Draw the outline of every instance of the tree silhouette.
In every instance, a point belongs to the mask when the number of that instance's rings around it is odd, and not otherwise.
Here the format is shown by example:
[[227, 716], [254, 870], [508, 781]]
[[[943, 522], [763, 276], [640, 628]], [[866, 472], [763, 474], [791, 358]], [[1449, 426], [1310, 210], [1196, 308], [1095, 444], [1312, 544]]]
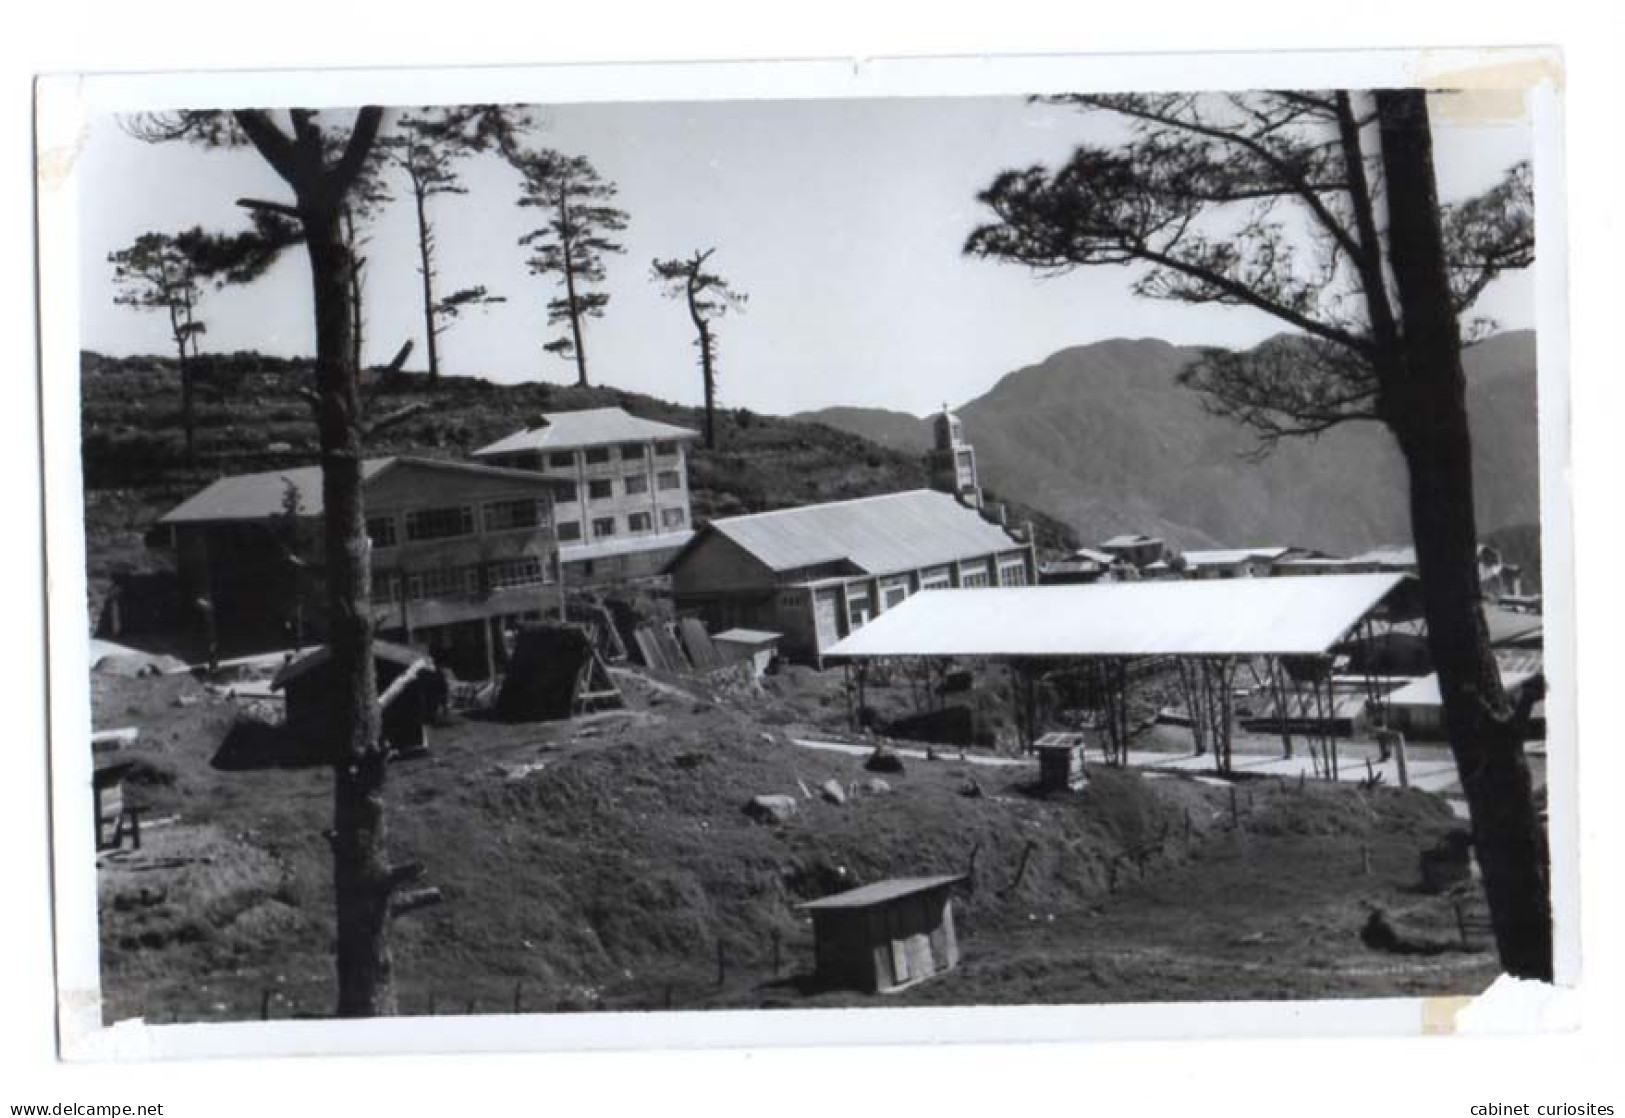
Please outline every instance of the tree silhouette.
[[440, 368], [438, 339], [465, 311], [505, 300], [481, 285], [460, 289], [445, 297], [437, 297], [438, 266], [436, 259], [437, 244], [429, 212], [429, 201], [437, 196], [466, 193], [457, 164], [486, 147], [487, 137], [470, 128], [470, 114], [462, 108], [427, 108], [401, 116], [383, 146], [392, 162], [406, 175], [414, 205], [427, 358], [431, 384], [438, 383]]
[[532, 250], [527, 262], [531, 275], [556, 276], [565, 293], [547, 302], [547, 321], [550, 326], [565, 324], [567, 329], [543, 348], [576, 364], [579, 386], [589, 385], [583, 330], [584, 320], [602, 316], [610, 295], [590, 288], [605, 281], [605, 255], [625, 251], [611, 236], [627, 228], [628, 214], [610, 204], [618, 191], [614, 183], [605, 181], [586, 158], [545, 150], [512, 150], [508, 157], [522, 176], [521, 206], [541, 209], [548, 214], [545, 224], [520, 238], [519, 244]]
[[182, 417], [185, 457], [188, 469], [196, 469], [193, 361], [198, 354], [198, 340], [207, 328], [199, 313], [206, 280], [178, 237], [160, 232], [147, 232], [137, 237], [129, 246], [109, 254], [108, 261], [113, 267], [116, 304], [165, 313], [176, 349], [182, 398]]
[[749, 296], [736, 291], [722, 275], [706, 271], [706, 263], [714, 254], [715, 248], [696, 251], [687, 258], [656, 259], [652, 263], [652, 278], [663, 286], [666, 297], [684, 300], [696, 332], [695, 346], [699, 349], [706, 416], [706, 448], [715, 449], [716, 340], [711, 324], [730, 310], [742, 310]]
[[[334, 775], [334, 825], [328, 836], [333, 858], [336, 926], [337, 1013], [342, 1016], [375, 1016], [396, 1011], [388, 930], [391, 914], [410, 909], [415, 899], [398, 893], [422, 867], [389, 864], [383, 794], [386, 766], [372, 650], [371, 578], [362, 487], [363, 444], [366, 435], [411, 410], [369, 419], [364, 408], [354, 347], [353, 253], [343, 233], [344, 207], [373, 156], [384, 122], [384, 110], [370, 106], [348, 113], [325, 114], [306, 109], [146, 114], [125, 120], [126, 130], [151, 142], [187, 141], [215, 148], [251, 146], [287, 186], [293, 200], [239, 199], [262, 225], [296, 230], [310, 262], [316, 335], [315, 386], [302, 394], [311, 403], [319, 435], [322, 475], [322, 549], [326, 583], [326, 629], [332, 669], [339, 684], [330, 751]], [[511, 111], [497, 106], [469, 107], [470, 127], [489, 135], [504, 134], [512, 121]], [[262, 268], [280, 246], [266, 239], [252, 263]]]
[[1112, 115], [1128, 126], [1128, 139], [1114, 146], [1081, 146], [1059, 167], [1005, 171], [978, 197], [997, 218], [972, 232], [964, 251], [1052, 273], [1093, 265], [1137, 265], [1136, 293], [1183, 303], [1254, 308], [1283, 321], [1298, 333], [1244, 355], [1210, 350], [1181, 375], [1213, 411], [1253, 426], [1265, 451], [1280, 438], [1317, 434], [1345, 421], [1377, 420], [1391, 432], [1407, 465], [1411, 518], [1430, 644], [1439, 678], [1451, 748], [1471, 812], [1475, 844], [1503, 965], [1514, 975], [1550, 979], [1552, 968], [1547, 849], [1521, 741], [1533, 689], [1515, 707], [1503, 688], [1481, 613], [1460, 319], [1495, 278], [1534, 259], [1532, 176], [1526, 163], [1512, 167], [1497, 186], [1468, 202], [1441, 206], [1437, 198], [1427, 98], [1420, 90], [1065, 96], [1050, 100]]

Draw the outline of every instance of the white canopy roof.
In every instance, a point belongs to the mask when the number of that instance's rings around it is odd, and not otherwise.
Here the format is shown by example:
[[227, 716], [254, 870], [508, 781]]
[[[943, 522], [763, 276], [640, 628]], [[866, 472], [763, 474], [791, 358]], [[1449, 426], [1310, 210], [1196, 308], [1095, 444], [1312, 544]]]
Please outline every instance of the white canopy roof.
[[825, 652], [832, 658], [924, 656], [965, 657], [1211, 655], [1313, 655], [1326, 653], [1407, 578], [1397, 573], [1368, 574], [940, 590], [921, 592], [882, 614]]

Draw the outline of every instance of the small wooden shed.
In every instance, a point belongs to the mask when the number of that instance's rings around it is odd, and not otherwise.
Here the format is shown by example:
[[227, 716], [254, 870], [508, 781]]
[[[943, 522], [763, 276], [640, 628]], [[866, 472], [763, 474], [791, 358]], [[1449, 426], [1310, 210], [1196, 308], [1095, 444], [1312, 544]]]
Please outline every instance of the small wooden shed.
[[783, 635], [777, 632], [740, 628], [732, 628], [714, 635], [711, 640], [724, 658], [731, 662], [752, 660], [755, 675], [759, 678], [763, 676], [776, 655]]
[[1085, 736], [1080, 733], [1054, 732], [1042, 736], [1035, 745], [1040, 765], [1040, 787], [1045, 791], [1081, 791], [1088, 783], [1085, 764]]
[[892, 992], [955, 968], [959, 964], [950, 890], [965, 878], [963, 874], [890, 879], [800, 904], [813, 918], [817, 981], [826, 986], [855, 988], [869, 992]]
[[[444, 699], [445, 683], [426, 652], [376, 639], [373, 644], [377, 688], [384, 707], [382, 714], [383, 737], [391, 748], [403, 754], [419, 753], [428, 748], [427, 723]], [[310, 742], [325, 742], [336, 719], [342, 685], [331, 668], [331, 651], [324, 645], [288, 661], [272, 680], [271, 689], [285, 692], [287, 733]]]

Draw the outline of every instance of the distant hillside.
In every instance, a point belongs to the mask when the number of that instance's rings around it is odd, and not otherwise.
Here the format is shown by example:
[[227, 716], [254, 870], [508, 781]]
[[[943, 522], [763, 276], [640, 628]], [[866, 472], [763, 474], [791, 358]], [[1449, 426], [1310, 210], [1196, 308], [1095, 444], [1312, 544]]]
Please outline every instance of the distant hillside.
[[[986, 394], [958, 409], [987, 487], [1013, 493], [1064, 521], [1089, 542], [1130, 530], [1161, 534], [1183, 547], [1280, 542], [1350, 553], [1410, 538], [1403, 465], [1389, 435], [1374, 423], [1351, 424], [1312, 440], [1290, 440], [1260, 464], [1243, 459], [1255, 443], [1249, 430], [1206, 414], [1197, 395], [1175, 381], [1196, 350], [1147, 339], [1110, 341], [1062, 350], [1038, 364], [1010, 373]], [[1481, 531], [1538, 523], [1538, 441], [1533, 333], [1500, 334], [1468, 350], [1466, 359]], [[929, 422], [906, 414], [872, 409], [836, 408], [799, 415], [917, 455], [929, 445]]]
[[[89, 557], [93, 584], [117, 569], [143, 569], [155, 559], [142, 544], [142, 535], [164, 511], [217, 476], [309, 464], [315, 460], [316, 435], [309, 407], [295, 392], [312, 381], [309, 364], [248, 353], [204, 357], [197, 410], [200, 469], [195, 477], [184, 468], [177, 371], [171, 359], [143, 357], [117, 359], [86, 352], [82, 359], [82, 444]], [[695, 450], [690, 461], [690, 481], [696, 520], [925, 486], [929, 478], [919, 455], [885, 447], [828, 426], [734, 410], [719, 414], [718, 451]], [[372, 410], [380, 414], [415, 403], [428, 405], [424, 412], [372, 438], [368, 453], [457, 457], [523, 426], [541, 412], [622, 405], [634, 414], [701, 430], [701, 411], [613, 388], [581, 389], [541, 383], [502, 386], [473, 377], [446, 377], [432, 395], [422, 375], [401, 373], [376, 386]], [[1039, 512], [1012, 508], [1011, 524], [1033, 520], [1043, 546], [1074, 546], [1069, 529]]]

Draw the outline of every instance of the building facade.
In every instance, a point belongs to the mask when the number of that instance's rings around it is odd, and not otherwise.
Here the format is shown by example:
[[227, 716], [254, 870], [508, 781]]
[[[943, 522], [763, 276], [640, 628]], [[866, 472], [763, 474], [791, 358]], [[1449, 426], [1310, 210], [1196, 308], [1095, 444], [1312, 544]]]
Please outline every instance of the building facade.
[[677, 609], [699, 614], [713, 631], [740, 627], [781, 633], [786, 656], [817, 661], [826, 649], [879, 614], [925, 590], [1037, 584], [1036, 562], [1031, 542], [1019, 540], [946, 493], [916, 490], [717, 520], [702, 528], [671, 564], [672, 590]]
[[558, 535], [566, 580], [574, 586], [656, 576], [692, 535], [692, 516], [686, 464], [688, 444], [699, 437], [696, 431], [635, 417], [617, 407], [544, 414], [531, 426], [475, 451], [474, 458], [494, 466], [538, 472], [557, 484]]
[[974, 447], [965, 440], [962, 421], [945, 406], [933, 419], [933, 447], [927, 458], [932, 488], [955, 496], [971, 507], [979, 509], [983, 506], [983, 496], [979, 482]]
[[[560, 593], [552, 482], [533, 473], [458, 462], [396, 457], [363, 462], [363, 488], [370, 548], [373, 618], [377, 635], [423, 647], [463, 678], [481, 678], [501, 666], [506, 632], [558, 610]], [[159, 523], [170, 529], [183, 601], [195, 603], [231, 647], [305, 645], [320, 640], [322, 619], [321, 478], [318, 466], [220, 479], [164, 516]]]

